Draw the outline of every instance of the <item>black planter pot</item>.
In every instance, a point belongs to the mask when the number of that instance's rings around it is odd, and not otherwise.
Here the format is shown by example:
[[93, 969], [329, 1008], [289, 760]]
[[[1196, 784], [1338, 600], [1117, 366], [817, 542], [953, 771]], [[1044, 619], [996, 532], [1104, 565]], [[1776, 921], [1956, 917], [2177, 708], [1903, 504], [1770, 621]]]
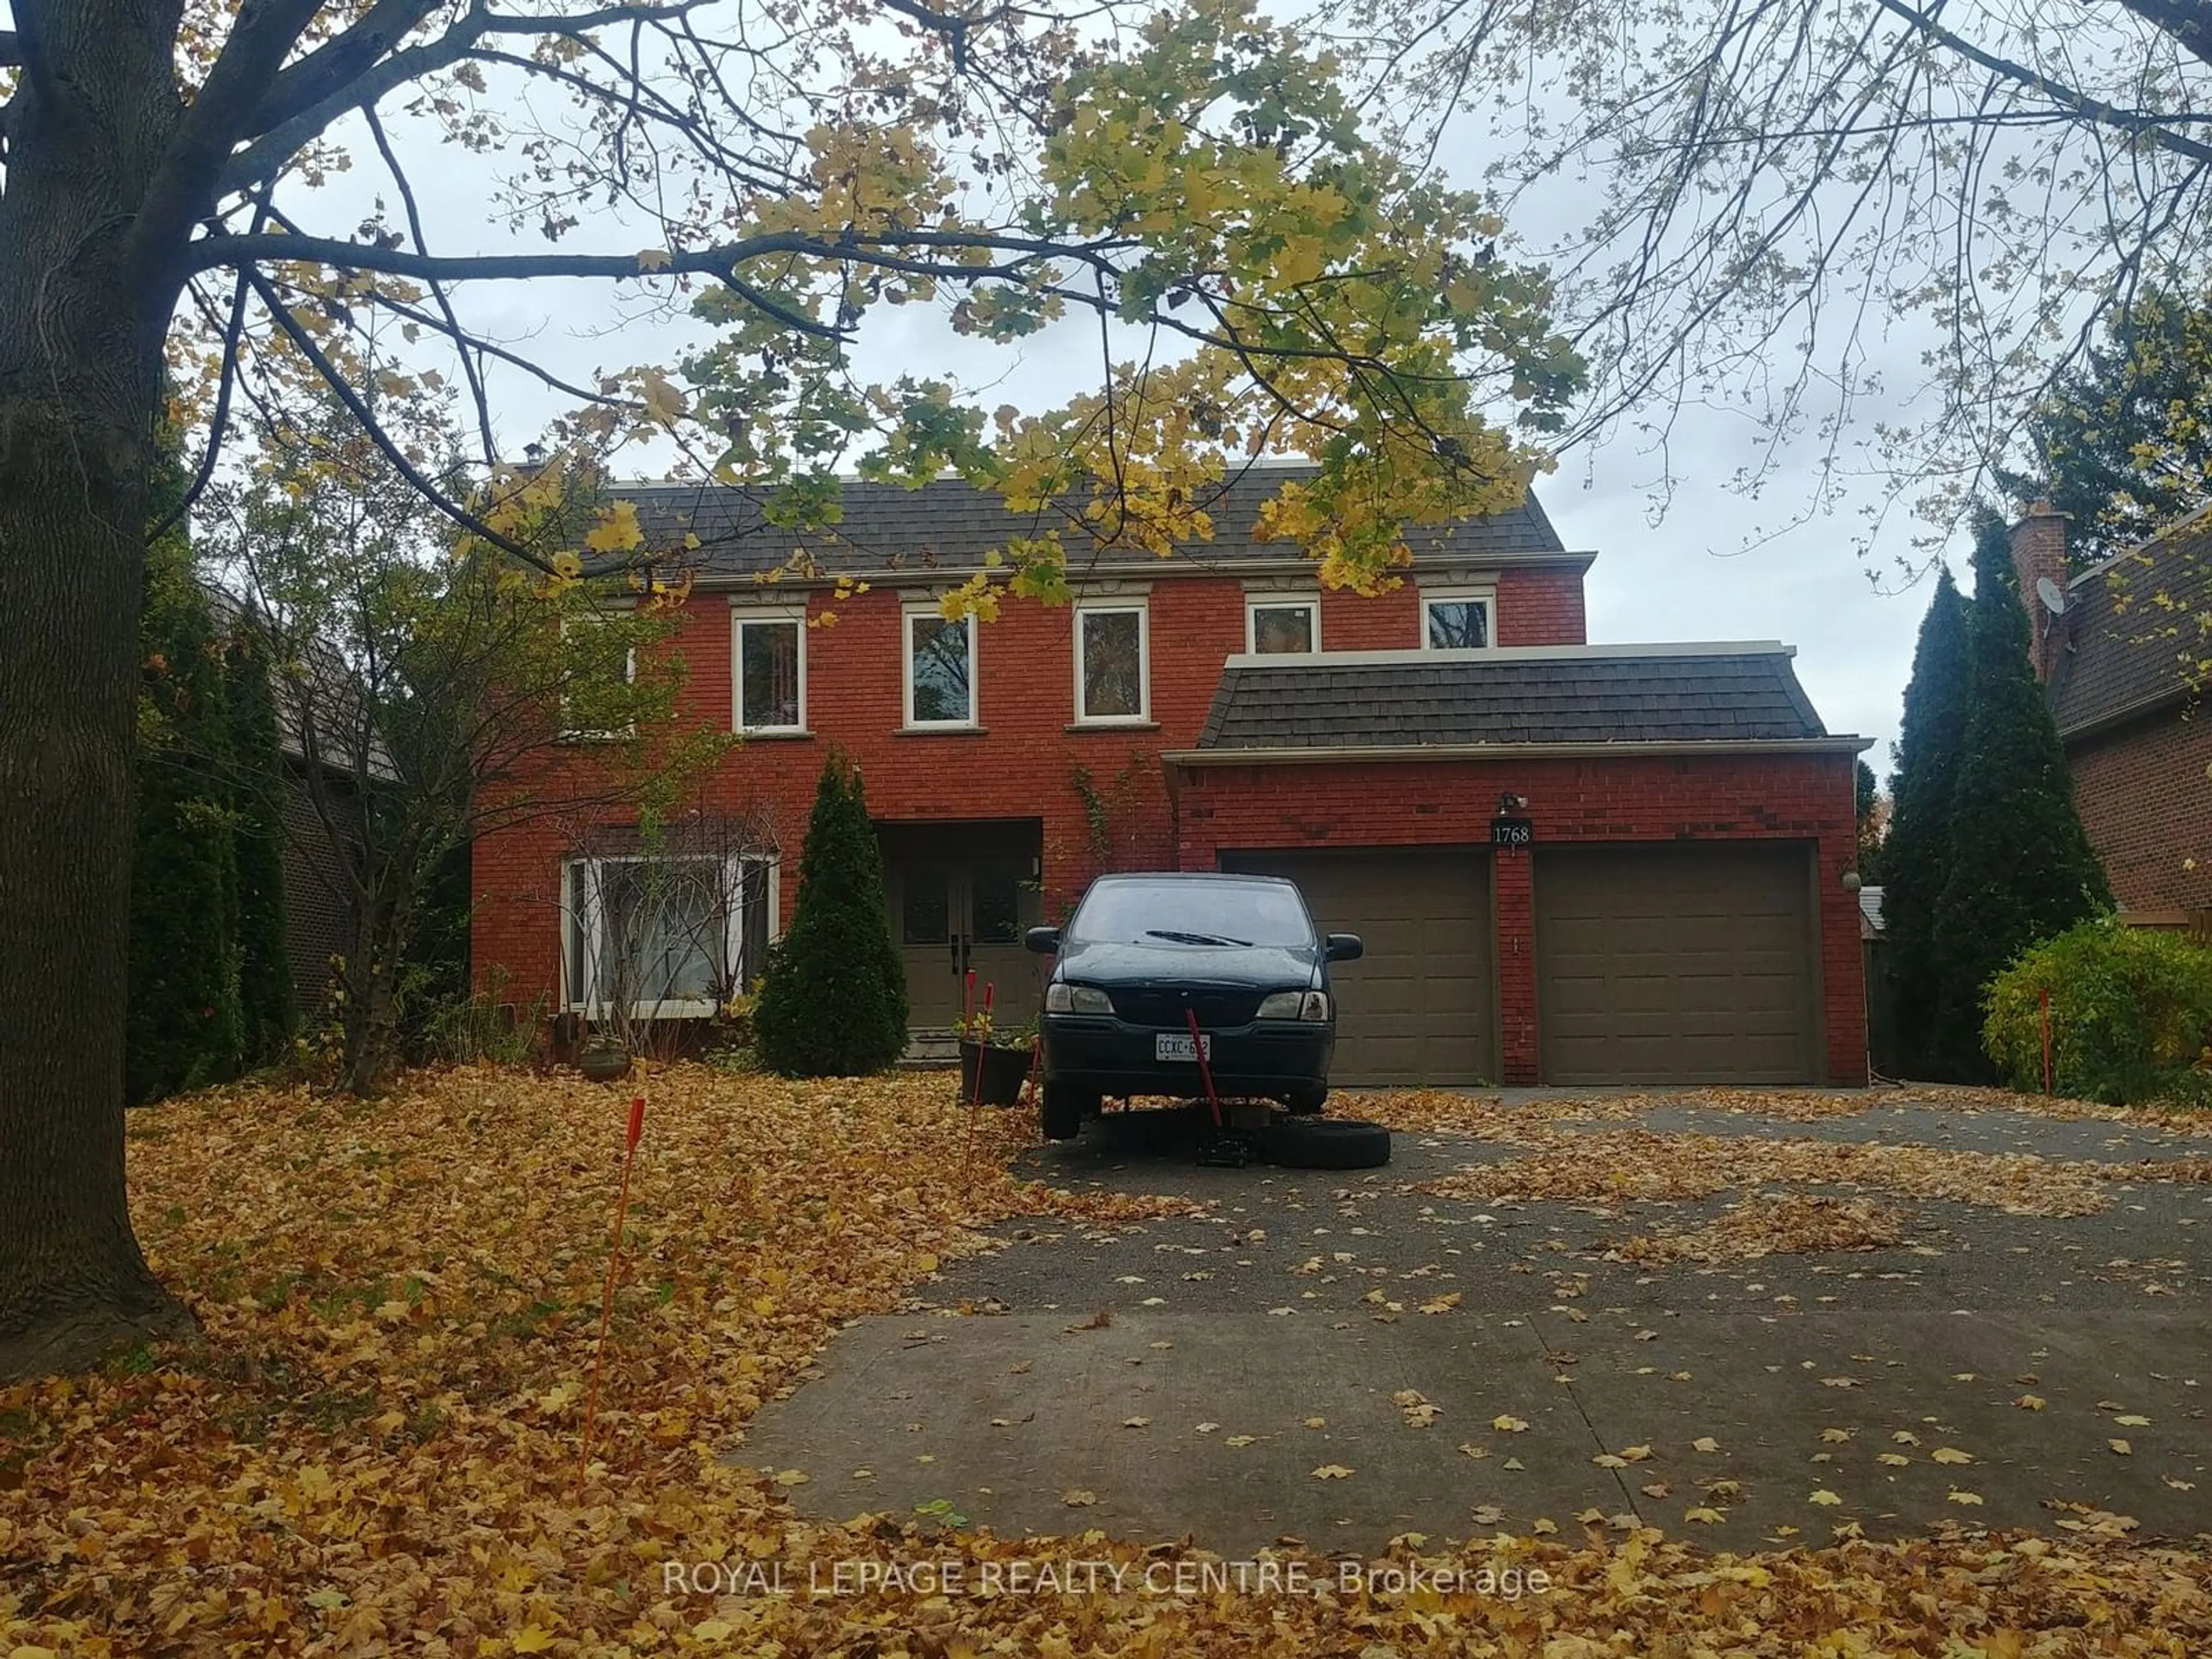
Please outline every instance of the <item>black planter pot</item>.
[[588, 1079], [599, 1082], [611, 1082], [623, 1079], [629, 1075], [631, 1068], [631, 1056], [623, 1049], [604, 1047], [596, 1047], [586, 1050], [578, 1059], [579, 1068]]
[[980, 1044], [963, 1041], [959, 1045], [963, 1101], [977, 1100], [977, 1068], [981, 1068], [981, 1103], [996, 1106], [1009, 1106], [1017, 1104], [1031, 1066], [1030, 1050]]

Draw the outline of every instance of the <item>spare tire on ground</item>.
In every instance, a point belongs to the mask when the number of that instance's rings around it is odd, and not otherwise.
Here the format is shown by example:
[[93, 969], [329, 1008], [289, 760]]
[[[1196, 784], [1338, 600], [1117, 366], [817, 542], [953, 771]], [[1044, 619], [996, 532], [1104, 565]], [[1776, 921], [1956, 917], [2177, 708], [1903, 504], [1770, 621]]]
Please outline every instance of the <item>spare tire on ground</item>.
[[1273, 1164], [1288, 1168], [1322, 1170], [1353, 1170], [1379, 1167], [1388, 1164], [1391, 1154], [1390, 1132], [1384, 1126], [1360, 1120], [1287, 1117], [1277, 1121], [1267, 1141], [1267, 1156]]

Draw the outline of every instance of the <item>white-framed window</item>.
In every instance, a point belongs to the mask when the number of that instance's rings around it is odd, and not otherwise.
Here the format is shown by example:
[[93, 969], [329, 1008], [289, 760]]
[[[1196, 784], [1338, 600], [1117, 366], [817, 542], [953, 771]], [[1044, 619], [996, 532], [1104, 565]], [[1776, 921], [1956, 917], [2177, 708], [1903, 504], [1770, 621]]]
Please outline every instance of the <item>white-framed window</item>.
[[803, 732], [806, 719], [806, 629], [804, 609], [793, 607], [774, 610], [733, 610], [732, 632], [732, 730], [742, 732]]
[[1075, 714], [1079, 723], [1132, 723], [1149, 720], [1149, 649], [1147, 607], [1142, 603], [1097, 603], [1078, 605], [1074, 613], [1075, 661]]
[[774, 855], [636, 854], [573, 858], [563, 867], [563, 1000], [569, 1012], [603, 1019], [622, 1006], [635, 1018], [708, 1017], [732, 997], [750, 993], [764, 968], [769, 942], [775, 937], [777, 888]]
[[935, 606], [910, 608], [904, 616], [902, 646], [905, 724], [910, 727], [971, 726], [978, 723], [975, 690], [976, 626], [974, 615], [947, 620]]
[[1456, 592], [1424, 592], [1421, 602], [1421, 648], [1428, 650], [1486, 649], [1495, 644], [1495, 597], [1492, 590], [1469, 590]]
[[1254, 654], [1310, 653], [1321, 650], [1320, 608], [1318, 599], [1265, 594], [1249, 597], [1247, 607], [1247, 651]]
[[[629, 617], [632, 613], [629, 606], [607, 606], [595, 612], [562, 617], [561, 626], [563, 640], [579, 642], [562, 682], [562, 701], [564, 738], [579, 742], [621, 740], [633, 736], [635, 727], [627, 723], [618, 726], [588, 726], [574, 715], [575, 699], [572, 688], [579, 678], [596, 675], [600, 666], [583, 650], [581, 642], [589, 637], [587, 630], [601, 628], [616, 620]], [[621, 684], [633, 686], [636, 681], [637, 657], [635, 643], [624, 647], [621, 665]]]

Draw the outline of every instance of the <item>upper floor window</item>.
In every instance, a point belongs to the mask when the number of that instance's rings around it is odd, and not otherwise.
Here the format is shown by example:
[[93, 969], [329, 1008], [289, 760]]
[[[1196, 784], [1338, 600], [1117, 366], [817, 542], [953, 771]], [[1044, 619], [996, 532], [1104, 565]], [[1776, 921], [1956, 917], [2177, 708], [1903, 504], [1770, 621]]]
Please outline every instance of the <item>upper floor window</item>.
[[1076, 611], [1076, 715], [1079, 722], [1140, 722], [1149, 718], [1147, 617], [1145, 605], [1085, 605]]
[[977, 721], [975, 678], [976, 635], [974, 616], [948, 620], [933, 608], [907, 612], [904, 634], [905, 721], [910, 726], [974, 726]]
[[793, 611], [733, 614], [733, 727], [739, 732], [799, 732], [805, 727], [805, 630], [803, 611]]
[[1486, 649], [1494, 642], [1494, 596], [1486, 592], [1424, 594], [1422, 601], [1423, 648], [1431, 650]]
[[1255, 653], [1310, 653], [1320, 649], [1319, 604], [1313, 599], [1255, 598], [1248, 604], [1248, 651]]

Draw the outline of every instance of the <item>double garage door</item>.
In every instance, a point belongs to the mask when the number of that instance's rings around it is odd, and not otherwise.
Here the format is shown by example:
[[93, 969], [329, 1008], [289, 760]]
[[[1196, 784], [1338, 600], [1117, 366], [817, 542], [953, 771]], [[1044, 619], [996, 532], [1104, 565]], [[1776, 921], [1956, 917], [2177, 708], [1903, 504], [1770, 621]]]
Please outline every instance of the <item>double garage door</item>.
[[[1534, 856], [1534, 948], [1540, 1075], [1550, 1085], [1803, 1082], [1817, 1076], [1818, 1019], [1811, 860], [1802, 844], [1709, 843], [1538, 848]], [[1297, 882], [1323, 931], [1361, 933], [1366, 957], [1333, 969], [1339, 1000], [1339, 1042], [1333, 1080], [1346, 1085], [1405, 1086], [1496, 1082], [1499, 1076], [1491, 853], [1462, 847], [1224, 854], [1224, 869], [1285, 876]]]

